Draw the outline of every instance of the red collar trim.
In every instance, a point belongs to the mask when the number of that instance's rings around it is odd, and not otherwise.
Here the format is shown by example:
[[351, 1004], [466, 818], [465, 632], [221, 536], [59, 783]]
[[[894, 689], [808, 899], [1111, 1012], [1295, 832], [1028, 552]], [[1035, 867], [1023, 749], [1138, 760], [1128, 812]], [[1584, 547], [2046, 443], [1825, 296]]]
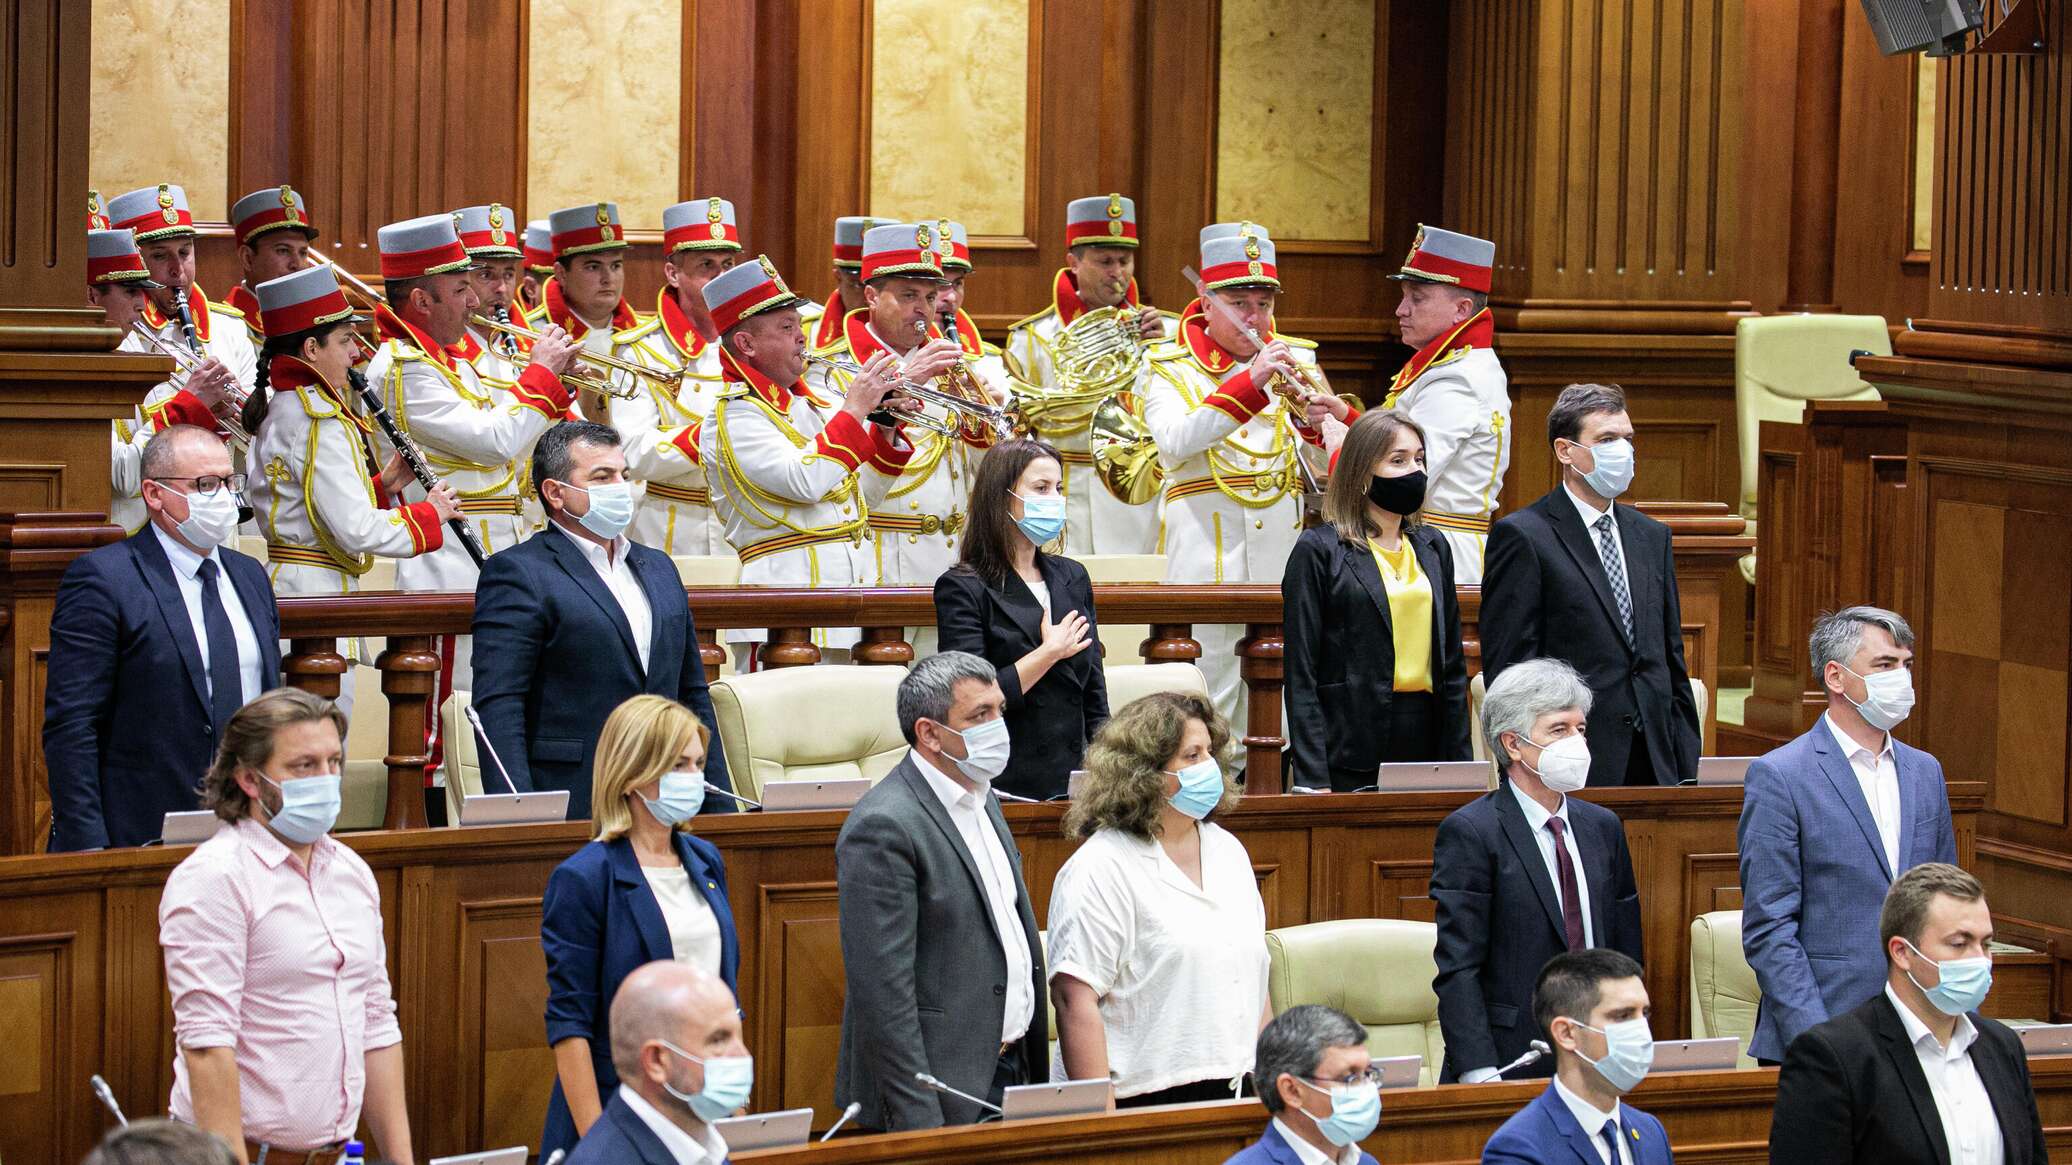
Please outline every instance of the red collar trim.
[[984, 355], [982, 336], [975, 322], [959, 307], [955, 315], [958, 342], [962, 351], [968, 356], [976, 357]]
[[[188, 289], [188, 305], [198, 339], [205, 344], [210, 340], [210, 315], [207, 296], [197, 284], [191, 284]], [[167, 324], [169, 317], [159, 312], [155, 303], [147, 297], [144, 305], [142, 317], [147, 326], [154, 330], [160, 329]]]
[[[1190, 354], [1207, 371], [1219, 377], [1227, 373], [1239, 362], [1235, 356], [1223, 348], [1209, 336], [1206, 315], [1201, 312], [1198, 302], [1189, 305], [1193, 310], [1181, 320], [1181, 331]], [[1275, 332], [1269, 326], [1263, 337], [1270, 342], [1274, 338]]]
[[[1061, 324], [1068, 326], [1079, 316], [1089, 310], [1079, 296], [1075, 274], [1068, 268], [1060, 268], [1054, 278], [1053, 291], [1054, 308]], [[1138, 283], [1132, 278], [1125, 292], [1125, 300], [1131, 308], [1140, 306]]]
[[1394, 377], [1391, 384], [1392, 390], [1400, 390], [1413, 382], [1437, 360], [1457, 350], [1492, 347], [1494, 334], [1493, 316], [1487, 307], [1418, 350]]
[[665, 285], [658, 294], [657, 308], [662, 328], [679, 352], [695, 360], [710, 342], [700, 334], [670, 288]]
[[384, 305], [376, 305], [375, 315], [378, 333], [385, 340], [392, 340], [416, 348], [438, 365], [450, 371], [455, 369], [455, 354], [445, 346], [439, 344], [426, 333]]
[[471, 329], [464, 332], [462, 341], [448, 346], [448, 351], [457, 358], [473, 364], [485, 350]]
[[729, 383], [745, 384], [768, 404], [780, 412], [787, 413], [793, 395], [803, 395], [802, 386], [785, 387], [779, 385], [753, 368], [738, 361], [731, 350], [721, 347], [719, 357], [723, 378]]
[[[549, 320], [565, 329], [573, 340], [581, 340], [591, 329], [589, 325], [575, 314], [564, 296], [557, 277], [546, 282], [543, 297]], [[617, 331], [632, 327], [638, 322], [638, 318], [622, 296], [614, 308], [611, 324], [613, 330]]]
[[261, 326], [261, 308], [255, 294], [242, 283], [235, 285], [226, 296], [225, 303], [243, 313], [248, 325], [256, 330]]
[[840, 307], [840, 294], [838, 286], [828, 294], [810, 346], [815, 349], [824, 348], [834, 343], [839, 337], [845, 314]]
[[319, 371], [298, 357], [283, 353], [274, 355], [269, 365], [268, 384], [272, 391], [312, 390], [339, 407], [342, 415], [364, 433], [372, 433], [372, 424], [358, 413], [345, 393], [325, 379]]

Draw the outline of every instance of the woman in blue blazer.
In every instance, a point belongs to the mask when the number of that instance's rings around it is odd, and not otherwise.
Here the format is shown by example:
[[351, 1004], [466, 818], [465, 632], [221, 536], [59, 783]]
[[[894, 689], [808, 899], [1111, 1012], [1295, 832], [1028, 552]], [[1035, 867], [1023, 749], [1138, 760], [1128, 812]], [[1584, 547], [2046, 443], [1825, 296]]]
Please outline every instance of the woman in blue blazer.
[[640, 694], [616, 708], [603, 726], [595, 755], [593, 809], [595, 838], [554, 870], [545, 892], [541, 936], [548, 971], [547, 1037], [554, 1050], [557, 1076], [539, 1149], [542, 1160], [556, 1149], [570, 1150], [600, 1114], [619, 1083], [611, 1062], [608, 1008], [624, 977], [645, 963], [665, 959], [693, 962], [736, 987], [739, 952], [722, 858], [714, 845], [687, 832], [703, 800], [707, 729], [689, 709], [667, 697]]

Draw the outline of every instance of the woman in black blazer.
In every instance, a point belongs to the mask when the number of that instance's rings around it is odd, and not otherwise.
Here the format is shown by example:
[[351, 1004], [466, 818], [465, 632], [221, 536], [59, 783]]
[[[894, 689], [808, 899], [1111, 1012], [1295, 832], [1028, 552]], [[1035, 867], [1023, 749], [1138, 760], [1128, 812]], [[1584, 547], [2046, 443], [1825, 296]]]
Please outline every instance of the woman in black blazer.
[[1347, 431], [1322, 507], [1327, 524], [1304, 532], [1291, 554], [1283, 578], [1286, 694], [1296, 782], [1343, 792], [1374, 786], [1381, 763], [1471, 760], [1466, 677], [1453, 565], [1447, 542], [1419, 520], [1426, 487], [1423, 430], [1404, 414], [1373, 409]]
[[1109, 717], [1090, 578], [1080, 563], [1039, 549], [1056, 542], [1063, 528], [1062, 462], [1054, 448], [1038, 441], [1016, 440], [991, 448], [975, 473], [960, 563], [937, 579], [934, 595], [940, 651], [966, 651], [994, 663], [1004, 696], [1012, 750], [1007, 767], [994, 784], [1007, 792], [1041, 800], [1065, 794], [1070, 772], [1080, 767], [1087, 742]]

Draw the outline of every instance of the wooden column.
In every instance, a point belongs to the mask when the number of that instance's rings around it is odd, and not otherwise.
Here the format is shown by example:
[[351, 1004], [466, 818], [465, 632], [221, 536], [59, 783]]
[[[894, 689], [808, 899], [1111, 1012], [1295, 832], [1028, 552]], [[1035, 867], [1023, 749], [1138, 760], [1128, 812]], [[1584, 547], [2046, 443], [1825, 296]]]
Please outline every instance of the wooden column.
[[437, 714], [429, 703], [437, 682], [440, 660], [434, 649], [433, 637], [426, 635], [391, 635], [376, 662], [390, 714], [389, 751], [383, 760], [389, 771], [389, 788], [383, 828], [392, 830], [425, 828], [428, 824], [424, 800], [426, 767], [429, 763], [427, 732], [429, 716]]
[[822, 657], [820, 649], [813, 640], [811, 626], [771, 628], [768, 640], [761, 651], [761, 665], [766, 668], [776, 668], [818, 665]]
[[1278, 794], [1286, 792], [1282, 756], [1285, 745], [1282, 714], [1285, 644], [1282, 624], [1247, 624], [1246, 633], [1235, 646], [1240, 659], [1240, 673], [1247, 690], [1247, 721], [1242, 743], [1246, 753], [1245, 791], [1247, 795]]
[[328, 700], [336, 700], [340, 692], [342, 678], [350, 671], [351, 662], [338, 652], [336, 638], [317, 637], [292, 639], [290, 651], [282, 662], [284, 684], [296, 687]]
[[1789, 244], [1785, 306], [1786, 311], [1833, 311], [1839, 133], [1841, 115], [1844, 0], [1798, 0], [1798, 38], [1791, 182], [1791, 215], [1787, 225]]
[[852, 662], [861, 665], [907, 666], [915, 661], [914, 647], [905, 639], [905, 628], [898, 626], [866, 627], [861, 629], [861, 637], [852, 654]]

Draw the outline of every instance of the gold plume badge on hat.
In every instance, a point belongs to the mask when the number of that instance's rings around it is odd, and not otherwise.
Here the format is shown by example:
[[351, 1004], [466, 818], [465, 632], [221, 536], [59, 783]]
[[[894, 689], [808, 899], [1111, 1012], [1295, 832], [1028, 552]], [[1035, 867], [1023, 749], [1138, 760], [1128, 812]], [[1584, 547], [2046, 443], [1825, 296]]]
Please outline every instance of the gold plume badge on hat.
[[1425, 229], [1421, 224], [1415, 234], [1409, 252], [1404, 261], [1404, 268], [1410, 268], [1417, 255], [1423, 248], [1425, 236]]
[[88, 192], [87, 210], [90, 216], [98, 216], [102, 214], [102, 208], [100, 196], [97, 189], [90, 188]]
[[946, 258], [954, 254], [954, 241], [948, 229], [949, 220], [945, 219], [939, 222], [936, 234], [935, 248], [939, 255]]
[[502, 205], [492, 203], [489, 210], [488, 218], [491, 230], [492, 243], [498, 245], [504, 244], [508, 235], [504, 228], [504, 215]]
[[1107, 214], [1109, 219], [1108, 232], [1111, 236], [1119, 236], [1123, 234], [1124, 228], [1121, 219], [1123, 212], [1121, 197], [1118, 193], [1110, 193], [1107, 209]]
[[296, 195], [290, 186], [283, 184], [279, 189], [279, 197], [280, 203], [284, 209], [286, 220], [291, 223], [298, 221], [301, 213], [298, 207]]
[[764, 273], [772, 281], [780, 295], [791, 295], [788, 288], [772, 263], [765, 255], [759, 255], [757, 261]]
[[600, 240], [611, 242], [614, 238], [614, 230], [611, 224], [607, 204], [599, 203], [596, 207], [596, 219], [599, 229]]
[[171, 195], [168, 184], [160, 184], [158, 188], [157, 203], [161, 209], [161, 214], [164, 222], [168, 224], [177, 224], [178, 216], [174, 208], [175, 202]]
[[721, 239], [725, 237], [725, 232], [723, 222], [722, 199], [713, 197], [708, 200], [707, 216], [709, 225], [708, 229], [709, 237], [713, 239]]

